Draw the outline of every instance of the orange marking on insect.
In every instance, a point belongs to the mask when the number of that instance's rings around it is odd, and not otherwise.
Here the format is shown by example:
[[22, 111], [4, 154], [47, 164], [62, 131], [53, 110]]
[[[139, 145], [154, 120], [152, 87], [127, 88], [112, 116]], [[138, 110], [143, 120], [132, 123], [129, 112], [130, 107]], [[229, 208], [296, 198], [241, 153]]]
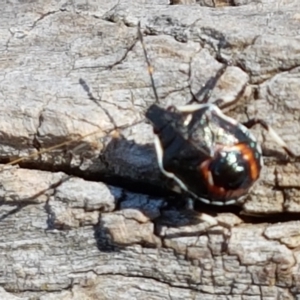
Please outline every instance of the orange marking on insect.
[[206, 183], [208, 183], [207, 186], [207, 187], [211, 194], [216, 195], [220, 197], [225, 196], [227, 192], [223, 187], [216, 186], [213, 181], [212, 175], [210, 169], [209, 171], [209, 166], [211, 162], [214, 159], [206, 159], [200, 166], [200, 170], [202, 173], [204, 177]]
[[[233, 190], [227, 190], [223, 187], [215, 185], [210, 169], [209, 170], [210, 165], [214, 158], [211, 158], [204, 161], [199, 167], [199, 169], [203, 176], [207, 185], [208, 190], [210, 194], [216, 197], [224, 198], [233, 197], [238, 197], [244, 194], [248, 191], [249, 187], [246, 187]], [[240, 152], [242, 156], [248, 163], [250, 170], [250, 178], [252, 182], [256, 181], [259, 177], [260, 169], [259, 165], [256, 159], [255, 159], [253, 150], [246, 144], [242, 143], [232, 146], [225, 146], [219, 149], [223, 151], [229, 152], [233, 151]]]
[[254, 152], [247, 144], [241, 143], [236, 145], [235, 145], [232, 147], [230, 147], [231, 151], [239, 151], [242, 155], [244, 159], [248, 162], [250, 169], [250, 176], [252, 181], [254, 181], [258, 179], [260, 171], [259, 163], [257, 161], [254, 156]]

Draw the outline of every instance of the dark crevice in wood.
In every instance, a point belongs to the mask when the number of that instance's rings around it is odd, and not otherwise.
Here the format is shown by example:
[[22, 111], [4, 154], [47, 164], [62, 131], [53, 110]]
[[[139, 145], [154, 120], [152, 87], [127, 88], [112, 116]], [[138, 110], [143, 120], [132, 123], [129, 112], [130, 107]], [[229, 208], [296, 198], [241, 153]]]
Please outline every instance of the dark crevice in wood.
[[[173, 192], [163, 187], [144, 181], [138, 181], [133, 179], [120, 176], [105, 174], [95, 173], [83, 171], [78, 168], [72, 168], [65, 166], [55, 166], [44, 163], [22, 162], [19, 166], [26, 169], [56, 172], [63, 172], [70, 176], [75, 176], [88, 181], [96, 182], [100, 182], [123, 189], [130, 192], [143, 194], [154, 197], [161, 197], [165, 198], [167, 205], [163, 210], [174, 209], [184, 212], [186, 205], [186, 199], [180, 195]], [[240, 217], [244, 223], [252, 224], [269, 223], [274, 224], [280, 222], [284, 222], [300, 220], [300, 213], [295, 213], [287, 212], [270, 214], [254, 215], [245, 215], [242, 211], [242, 207], [232, 205], [222, 206], [218, 206], [206, 204], [196, 200], [194, 202], [194, 209], [196, 213], [205, 213], [215, 217], [219, 213], [232, 213]], [[278, 186], [276, 190], [286, 191], [286, 187], [283, 188]], [[122, 198], [126, 200], [126, 196]], [[176, 224], [171, 225], [176, 227]]]
[[[165, 197], [174, 194], [165, 188], [156, 185], [150, 182], [147, 182], [143, 180], [138, 181], [131, 178], [124, 177], [113, 174], [109, 174], [109, 172], [93, 172], [85, 171], [65, 165], [54, 165], [49, 163], [41, 162], [26, 162], [26, 161], [18, 164], [20, 168], [52, 172], [63, 172], [70, 176], [75, 176], [83, 179], [87, 181], [102, 182], [106, 184], [122, 188], [131, 192], [145, 194], [152, 196], [156, 196]], [[1, 160], [0, 164], [4, 164], [10, 162], [7, 160]]]

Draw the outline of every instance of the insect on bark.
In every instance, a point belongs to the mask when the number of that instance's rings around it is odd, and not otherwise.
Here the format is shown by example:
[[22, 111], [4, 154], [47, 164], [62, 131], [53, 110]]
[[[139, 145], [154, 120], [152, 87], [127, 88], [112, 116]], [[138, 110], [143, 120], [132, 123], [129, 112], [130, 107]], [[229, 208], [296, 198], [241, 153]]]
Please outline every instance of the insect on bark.
[[[208, 204], [219, 205], [227, 205], [238, 204], [247, 194], [259, 177], [263, 164], [262, 150], [256, 139], [249, 129], [258, 123], [265, 129], [278, 145], [282, 147], [289, 156], [296, 157], [279, 135], [262, 119], [251, 119], [244, 123], [240, 123], [234, 119], [229, 117], [222, 112], [222, 106], [218, 107], [217, 103], [224, 103], [221, 98], [215, 104], [207, 103], [209, 99], [209, 93], [205, 96], [202, 103], [197, 103], [180, 106], [171, 106], [165, 109], [159, 106], [159, 100], [153, 77], [153, 70], [146, 49], [141, 29], [139, 24], [138, 32], [147, 65], [153, 91], [156, 101], [147, 109], [146, 116], [153, 126], [155, 136], [154, 141], [157, 157], [158, 166], [163, 174], [174, 181], [176, 191], [187, 193], [193, 198]], [[228, 66], [224, 66], [216, 75], [215, 82], [219, 80]]]
[[[222, 110], [222, 99], [217, 100], [216, 104], [208, 103], [209, 93], [204, 96], [203, 103], [197, 103], [180, 106], [174, 106], [163, 108], [159, 106], [159, 99], [155, 85], [153, 74], [153, 69], [148, 56], [142, 34], [140, 24], [138, 24], [138, 37], [141, 43], [148, 70], [155, 99], [155, 103], [148, 107], [145, 115], [153, 125], [155, 135], [154, 140], [158, 165], [163, 175], [175, 182], [174, 190], [188, 194], [193, 198], [212, 205], [227, 205], [238, 204], [247, 194], [259, 177], [263, 165], [263, 161], [261, 148], [256, 139], [252, 134], [249, 129], [258, 124], [263, 127], [280, 147], [291, 157], [297, 157], [282, 139], [264, 120], [253, 118], [244, 123], [240, 123], [224, 114]], [[15, 165], [22, 161], [70, 144], [75, 140], [70, 140], [39, 151], [28, 156], [12, 161], [6, 165]], [[224, 73], [227, 67], [226, 65], [217, 72], [214, 82], [217, 82]], [[97, 131], [84, 135], [75, 141], [79, 141], [98, 132]]]

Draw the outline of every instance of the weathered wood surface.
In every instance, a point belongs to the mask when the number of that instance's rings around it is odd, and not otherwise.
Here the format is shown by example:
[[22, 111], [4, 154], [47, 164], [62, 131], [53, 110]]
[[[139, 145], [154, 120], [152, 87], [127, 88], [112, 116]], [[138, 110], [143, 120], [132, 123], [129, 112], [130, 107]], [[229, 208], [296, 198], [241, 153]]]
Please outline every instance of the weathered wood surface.
[[[248, 115], [266, 119], [296, 152], [300, 154], [300, 38], [300, 7], [297, 1], [228, 1], [239, 7], [224, 6], [226, 1], [201, 1], [200, 5], [223, 6], [217, 9], [196, 5], [168, 5], [168, 1], [90, 1], [40, 1], [8, 1], [0, 6], [0, 121], [0, 162], [26, 156], [35, 151], [97, 131], [97, 133], [70, 145], [27, 161], [19, 167], [7, 167], [1, 172], [0, 257], [0, 299], [7, 299], [278, 299], [295, 299], [300, 296], [300, 221], [300, 197], [299, 162], [287, 159], [281, 150], [258, 128], [253, 131], [266, 149], [265, 166], [260, 180], [241, 207], [242, 213], [262, 215], [258, 217], [244, 217], [235, 210], [216, 213], [202, 206], [194, 215], [177, 207], [177, 201], [164, 198], [152, 143], [152, 128], [144, 119], [144, 111], [154, 100], [140, 43], [137, 39], [137, 24], [140, 20], [145, 42], [155, 70], [155, 79], [162, 106], [187, 103], [216, 72], [225, 61], [231, 60], [232, 64], [212, 94], [211, 100], [221, 97], [229, 100], [243, 93], [238, 106], [228, 114], [240, 120], [246, 120]], [[202, 210], [228, 226], [217, 226], [198, 220]], [[94, 97], [89, 96], [87, 86]]]

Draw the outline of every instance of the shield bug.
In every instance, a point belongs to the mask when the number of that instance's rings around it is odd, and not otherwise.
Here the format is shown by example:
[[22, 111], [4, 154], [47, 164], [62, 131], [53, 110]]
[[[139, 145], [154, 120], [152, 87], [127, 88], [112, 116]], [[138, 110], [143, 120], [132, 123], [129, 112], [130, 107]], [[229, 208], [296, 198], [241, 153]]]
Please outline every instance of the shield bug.
[[[154, 140], [158, 164], [161, 172], [175, 183], [175, 190], [179, 192], [186, 192], [194, 198], [208, 204], [219, 205], [229, 205], [236, 204], [245, 197], [259, 176], [263, 165], [262, 150], [256, 139], [252, 134], [249, 129], [257, 124], [261, 125], [282, 148], [292, 157], [297, 157], [272, 128], [264, 121], [260, 119], [251, 119], [245, 123], [240, 123], [224, 114], [217, 105], [209, 103], [191, 104], [183, 106], [172, 106], [165, 109], [156, 104], [151, 105], [146, 112], [146, 116], [153, 126], [155, 136]], [[158, 98], [154, 82], [151, 65], [145, 47], [140, 29], [139, 34], [147, 64], [156, 101], [158, 104]], [[217, 73], [215, 83], [221, 77], [227, 66]], [[206, 103], [210, 95], [207, 94], [204, 99]], [[216, 103], [223, 103], [222, 98]]]
[[220, 205], [235, 204], [238, 199], [245, 195], [254, 182], [258, 179], [260, 171], [263, 165], [261, 148], [247, 128], [233, 119], [223, 114], [217, 106], [212, 104], [189, 105], [181, 107], [171, 107], [166, 110], [154, 105], [149, 107], [146, 116], [153, 124], [155, 135], [155, 145], [159, 168], [165, 176], [173, 179], [182, 190], [206, 203]]

